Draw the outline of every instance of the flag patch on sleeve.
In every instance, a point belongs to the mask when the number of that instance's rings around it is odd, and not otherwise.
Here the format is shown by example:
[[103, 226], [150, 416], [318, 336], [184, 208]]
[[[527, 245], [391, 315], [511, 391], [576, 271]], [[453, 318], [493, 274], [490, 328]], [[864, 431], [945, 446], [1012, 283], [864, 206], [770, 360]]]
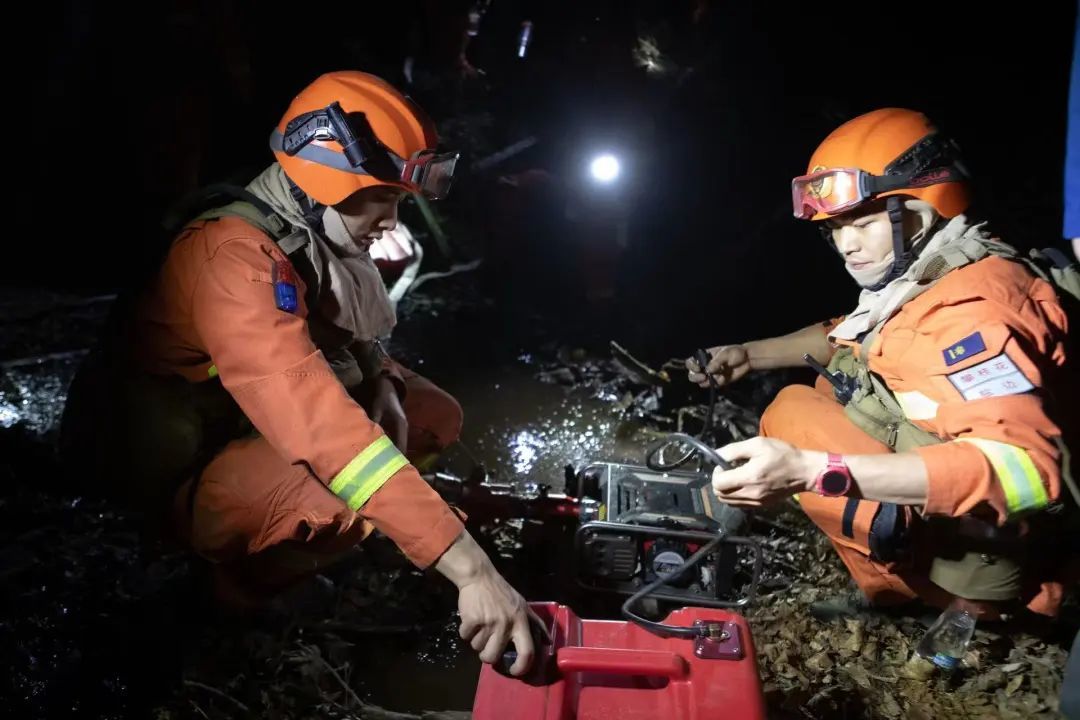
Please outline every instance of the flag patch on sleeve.
[[276, 308], [289, 313], [295, 313], [298, 307], [297, 286], [294, 269], [288, 260], [283, 259], [274, 261], [272, 268], [272, 281]]
[[942, 351], [946, 366], [951, 366], [964, 360], [987, 349], [980, 332], [976, 332], [951, 345]]

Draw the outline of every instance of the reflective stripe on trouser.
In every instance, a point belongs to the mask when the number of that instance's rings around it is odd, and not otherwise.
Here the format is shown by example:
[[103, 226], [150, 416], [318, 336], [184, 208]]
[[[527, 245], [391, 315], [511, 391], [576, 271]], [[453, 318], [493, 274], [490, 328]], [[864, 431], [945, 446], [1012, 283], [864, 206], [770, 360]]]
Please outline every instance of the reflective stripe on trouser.
[[1040, 474], [1027, 452], [1022, 448], [1001, 442], [976, 438], [960, 438], [957, 442], [968, 442], [975, 445], [988, 459], [1004, 492], [1007, 510], [1010, 516], [1046, 508], [1050, 502]]

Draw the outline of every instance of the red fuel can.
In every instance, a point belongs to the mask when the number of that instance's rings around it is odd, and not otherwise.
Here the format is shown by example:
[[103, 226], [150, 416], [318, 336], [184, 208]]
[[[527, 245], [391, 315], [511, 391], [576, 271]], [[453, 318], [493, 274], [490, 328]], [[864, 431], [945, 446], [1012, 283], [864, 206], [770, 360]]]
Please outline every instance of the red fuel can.
[[488, 664], [482, 669], [473, 708], [473, 720], [765, 720], [765, 709], [748, 622], [742, 616], [723, 610], [690, 607], [671, 612], [664, 624], [691, 627], [700, 622], [713, 624], [717, 631], [708, 639], [663, 638], [626, 621], [581, 620], [568, 607], [552, 603], [531, 603], [531, 607], [543, 621], [553, 640], [552, 645], [544, 648], [537, 662], [548, 662], [553, 670], [548, 682], [531, 684], [499, 674]]

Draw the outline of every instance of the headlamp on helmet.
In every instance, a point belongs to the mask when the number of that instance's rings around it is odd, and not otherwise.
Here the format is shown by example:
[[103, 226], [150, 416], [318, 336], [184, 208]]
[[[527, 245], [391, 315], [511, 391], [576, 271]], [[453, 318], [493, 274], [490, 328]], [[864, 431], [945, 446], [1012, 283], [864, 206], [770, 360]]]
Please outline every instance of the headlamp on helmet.
[[[275, 130], [271, 137], [271, 148], [292, 157], [297, 157], [345, 172], [371, 176], [383, 182], [400, 186], [431, 199], [444, 198], [449, 191], [459, 153], [439, 153], [432, 149], [418, 151], [408, 158], [402, 158], [379, 141], [363, 112], [345, 113], [338, 102], [333, 102], [325, 108], [301, 114], [287, 123], [284, 133]], [[321, 145], [312, 145], [313, 141], [335, 141], [343, 148], [340, 153]]]

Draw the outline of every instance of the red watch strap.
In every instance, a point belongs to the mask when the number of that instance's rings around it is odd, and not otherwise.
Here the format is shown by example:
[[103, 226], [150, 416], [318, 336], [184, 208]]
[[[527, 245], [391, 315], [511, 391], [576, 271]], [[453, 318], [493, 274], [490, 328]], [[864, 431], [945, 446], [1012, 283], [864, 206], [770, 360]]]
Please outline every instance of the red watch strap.
[[[825, 468], [820, 472], [815, 480], [815, 491], [819, 494], [829, 497], [837, 497], [847, 493], [851, 489], [852, 480], [850, 472], [841, 455], [829, 452], [827, 455], [827, 463]], [[838, 492], [826, 492], [823, 481], [827, 475], [833, 473], [842, 476], [845, 480], [845, 490]]]

